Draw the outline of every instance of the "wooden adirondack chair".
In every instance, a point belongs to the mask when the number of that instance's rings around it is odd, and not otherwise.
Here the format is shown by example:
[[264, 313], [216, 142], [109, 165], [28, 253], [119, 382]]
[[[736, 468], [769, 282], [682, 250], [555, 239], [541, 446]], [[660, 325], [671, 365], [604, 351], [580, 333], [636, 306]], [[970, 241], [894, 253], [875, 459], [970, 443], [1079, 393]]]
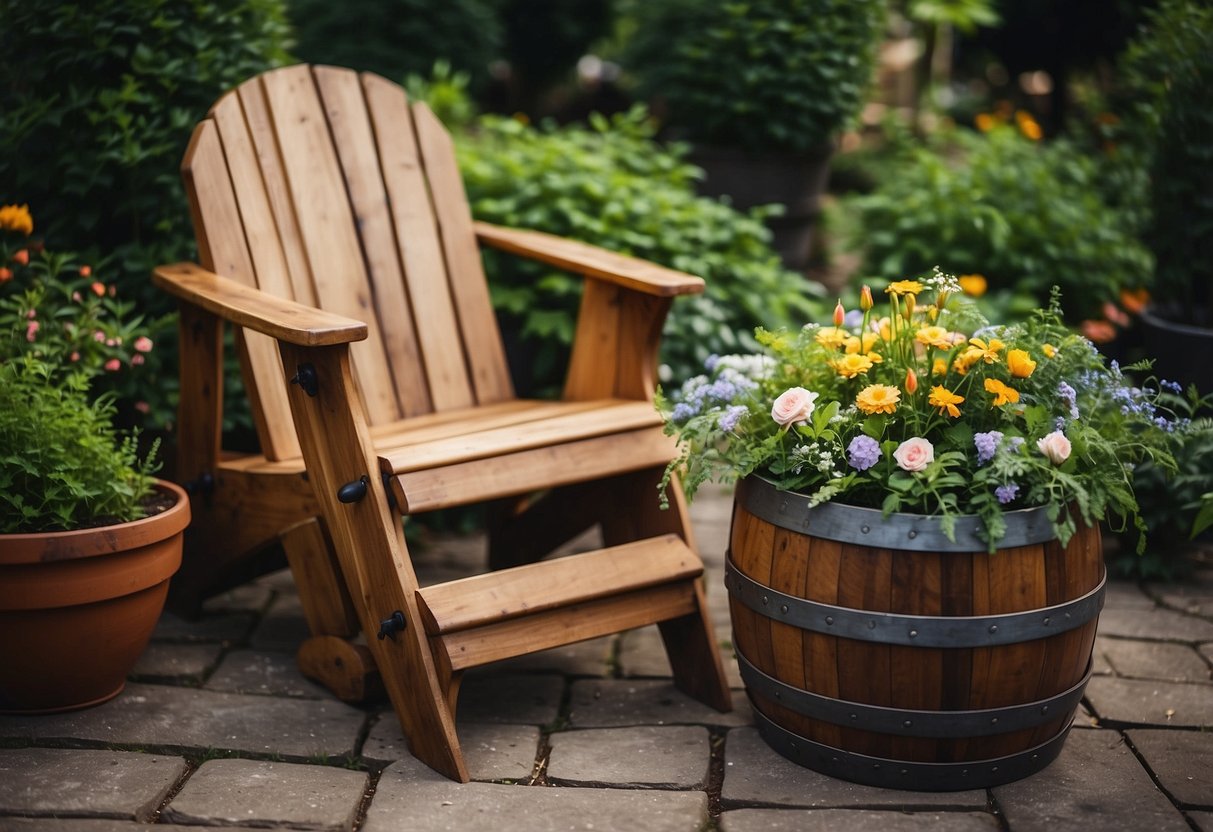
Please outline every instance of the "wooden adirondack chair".
[[[331, 67], [295, 66], [262, 74], [221, 98], [194, 132], [183, 166], [202, 263], [161, 266], [154, 281], [182, 301], [178, 477], [192, 484], [195, 522], [182, 580], [204, 588], [211, 573], [281, 539], [314, 636], [299, 650], [303, 669], [353, 699], [374, 663], [415, 755], [450, 778], [468, 780], [453, 721], [460, 677], [468, 667], [657, 622], [680, 689], [723, 711], [731, 699], [705, 606], [701, 572], [681, 495], [673, 488], [670, 510], [658, 509], [656, 484], [674, 449], [651, 405], [658, 340], [672, 297], [702, 290], [700, 279], [574, 242], [473, 222], [447, 132], [423, 104], [409, 104], [401, 87], [376, 76]], [[582, 273], [586, 283], [567, 381], [561, 401], [523, 401], [514, 396], [476, 242]], [[494, 529], [489, 562], [499, 570], [442, 585], [418, 587], [399, 516], [504, 497], [511, 507]], [[263, 453], [240, 455], [220, 450], [223, 322], [233, 323]], [[544, 562], [533, 560], [596, 521], [609, 549]], [[369, 646], [353, 647], [345, 639], [361, 630]]]

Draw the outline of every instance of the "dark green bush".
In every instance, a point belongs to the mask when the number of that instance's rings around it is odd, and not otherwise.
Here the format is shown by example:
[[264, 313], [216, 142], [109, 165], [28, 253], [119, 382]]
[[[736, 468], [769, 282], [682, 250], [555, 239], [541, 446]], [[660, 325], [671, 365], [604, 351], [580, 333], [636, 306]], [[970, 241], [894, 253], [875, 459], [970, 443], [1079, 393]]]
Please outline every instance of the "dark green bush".
[[[677, 300], [665, 332], [662, 360], [679, 381], [699, 372], [707, 355], [757, 348], [752, 335], [755, 326], [798, 326], [821, 310], [811, 299], [815, 286], [780, 266], [758, 211], [745, 216], [721, 202], [695, 196], [692, 188], [699, 171], [685, 161], [684, 147], [665, 148], [653, 141], [653, 127], [641, 108], [612, 118], [592, 117], [590, 127], [532, 127], [511, 119], [485, 117], [477, 130], [459, 138], [460, 162], [473, 211], [478, 219], [571, 237], [702, 276], [709, 286], [705, 295]], [[492, 252], [487, 257], [493, 300], [516, 352], [515, 368], [531, 375], [518, 380], [520, 389], [551, 391], [560, 384], [574, 327], [581, 282], [576, 276]]]
[[1150, 175], [1150, 217], [1143, 237], [1156, 258], [1155, 299], [1170, 305], [1187, 319], [1213, 326], [1213, 5], [1189, 0], [1165, 0], [1160, 7], [1147, 13], [1148, 21], [1142, 36], [1129, 48], [1123, 64], [1133, 107], [1129, 115], [1133, 134], [1146, 153]]
[[755, 152], [804, 152], [820, 147], [857, 114], [869, 85], [876, 39], [882, 32], [885, 4], [882, 0], [737, 0], [733, 2], [703, 2], [699, 0], [645, 0], [632, 3], [635, 32], [623, 58], [627, 70], [636, 76], [641, 94], [665, 104], [669, 127], [691, 141], [743, 148]]
[[1096, 162], [1062, 140], [1044, 144], [1028, 140], [1009, 127], [996, 127], [986, 134], [952, 130], [928, 145], [905, 146], [895, 167], [896, 175], [883, 177], [875, 192], [852, 201], [860, 216], [860, 243], [865, 249], [865, 267], [869, 272], [892, 280], [919, 273], [939, 264], [953, 272], [985, 274], [992, 288], [1030, 294], [1043, 304], [1052, 285], [1061, 286], [1068, 313], [1078, 318], [1099, 317], [1103, 302], [1117, 300], [1121, 289], [1139, 287], [1149, 280], [1151, 256], [1134, 236], [1131, 220], [1102, 199], [1098, 187], [1101, 171]]
[[164, 0], [98, 0], [88, 3], [0, 0], [0, 202], [29, 203], [47, 237], [97, 263], [99, 253], [111, 255], [124, 296], [139, 299], [149, 311], [168, 308], [168, 298], [150, 288], [150, 268], [157, 263], [189, 256], [194, 244], [178, 169], [192, 128], [222, 91], [283, 59], [286, 29], [281, 0], [197, 0], [187, 3]]
[[502, 28], [493, 0], [351, 0], [335, 3], [330, 0], [288, 0], [288, 14], [298, 39], [293, 53], [302, 61], [343, 66], [375, 72], [397, 83], [410, 73], [428, 74], [436, 60], [446, 60], [455, 71], [469, 72], [476, 87], [487, 81], [490, 62], [501, 54]]

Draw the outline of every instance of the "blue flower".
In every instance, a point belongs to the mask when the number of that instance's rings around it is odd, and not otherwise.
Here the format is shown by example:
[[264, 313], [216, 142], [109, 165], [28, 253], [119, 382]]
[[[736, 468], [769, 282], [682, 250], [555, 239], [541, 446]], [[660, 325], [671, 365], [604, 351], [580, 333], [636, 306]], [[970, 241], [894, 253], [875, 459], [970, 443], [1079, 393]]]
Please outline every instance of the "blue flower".
[[731, 406], [720, 416], [719, 423], [720, 429], [725, 432], [733, 432], [742, 418], [748, 414], [748, 408], [744, 405]]
[[861, 434], [853, 438], [849, 444], [847, 449], [849, 465], [859, 471], [864, 471], [874, 466], [879, 460], [881, 456], [879, 443], [874, 439], [866, 435]]
[[693, 417], [698, 414], [697, 408], [685, 402], [676, 403], [670, 418], [677, 424], [683, 424]]
[[973, 437], [974, 443], [977, 450], [979, 464], [984, 464], [993, 459], [1003, 438], [1004, 434], [999, 431], [991, 431], [986, 433], [976, 433]]
[[1013, 501], [1017, 496], [1019, 489], [1019, 485], [1013, 482], [996, 487], [995, 491], [995, 495], [1001, 505], [1006, 505]]

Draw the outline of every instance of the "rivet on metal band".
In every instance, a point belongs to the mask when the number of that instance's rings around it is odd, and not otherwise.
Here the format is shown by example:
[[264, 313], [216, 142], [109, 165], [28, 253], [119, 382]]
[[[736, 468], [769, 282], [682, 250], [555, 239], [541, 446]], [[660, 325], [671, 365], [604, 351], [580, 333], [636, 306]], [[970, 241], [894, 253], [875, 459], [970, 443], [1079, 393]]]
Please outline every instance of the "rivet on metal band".
[[761, 615], [772, 617], [766, 607], [773, 603], [777, 608], [789, 608], [779, 619], [782, 623], [808, 630], [863, 641], [921, 647], [959, 648], [996, 646], [1044, 638], [1079, 627], [1096, 618], [1103, 605], [1106, 582], [1106, 573], [1094, 589], [1082, 596], [1062, 604], [1015, 613], [980, 616], [924, 616], [862, 610], [817, 602], [779, 592], [743, 574], [734, 564], [730, 552], [726, 561], [725, 584], [732, 598]]
[[784, 707], [808, 717], [840, 725], [850, 725], [871, 731], [910, 737], [952, 738], [993, 735], [1034, 727], [1073, 712], [1080, 701], [1091, 674], [1090, 662], [1083, 678], [1068, 690], [1048, 698], [1000, 708], [965, 710], [918, 710], [872, 705], [828, 697], [787, 684], [758, 669], [738, 649], [736, 653], [741, 676], [748, 690], [769, 699], [776, 699]]

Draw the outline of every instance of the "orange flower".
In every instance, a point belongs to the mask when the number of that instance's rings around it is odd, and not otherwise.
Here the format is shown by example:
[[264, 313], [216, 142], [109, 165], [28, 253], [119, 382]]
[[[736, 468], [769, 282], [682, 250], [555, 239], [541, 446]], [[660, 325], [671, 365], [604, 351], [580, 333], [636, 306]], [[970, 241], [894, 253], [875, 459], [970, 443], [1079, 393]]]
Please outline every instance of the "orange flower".
[[872, 360], [866, 356], [855, 353], [843, 355], [845, 356], [831, 364], [838, 373], [845, 378], [851, 379], [861, 374], [866, 374], [873, 364]]
[[90, 266], [85, 265], [80, 267], [79, 272], [80, 276], [86, 278], [91, 276], [92, 271]]
[[1149, 292], [1143, 288], [1132, 290], [1122, 289], [1119, 296], [1121, 305], [1126, 311], [1132, 314], [1140, 314], [1149, 302], [1150, 298]]
[[1018, 402], [1020, 397], [1018, 391], [1006, 385], [1002, 382], [996, 379], [987, 378], [984, 382], [984, 389], [995, 396], [992, 406], [1000, 406], [1008, 403], [1013, 404]]
[[1124, 327], [1129, 325], [1130, 321], [1124, 311], [1111, 302], [1105, 302], [1102, 308], [1105, 318], [1114, 324]]
[[892, 414], [895, 410], [900, 397], [900, 391], [894, 387], [882, 384], [873, 384], [860, 391], [856, 398], [856, 404], [859, 410], [869, 415], [880, 413]]
[[1080, 324], [1080, 328], [1084, 336], [1094, 343], [1108, 343], [1115, 339], [1116, 335], [1116, 329], [1111, 323], [1105, 320], [1085, 320]]
[[835, 327], [841, 327], [845, 319], [845, 310], [839, 299], [833, 313], [833, 320]]
[[1037, 366], [1035, 361], [1031, 359], [1030, 355], [1027, 351], [1020, 349], [1013, 349], [1008, 352], [1007, 357], [1008, 368], [1012, 376], [1019, 378], [1027, 378], [1031, 376]]
[[12, 279], [14, 273], [9, 269], [5, 267], [0, 267], [0, 283], [5, 283]]
[[861, 310], [866, 312], [872, 308], [874, 304], [872, 293], [870, 287], [866, 285], [864, 285], [861, 290], [860, 299], [860, 306]]
[[20, 232], [28, 236], [33, 232], [32, 216], [27, 203], [22, 205], [8, 205], [0, 206], [0, 230], [8, 230]]
[[999, 353], [1003, 350], [1005, 346], [1004, 342], [993, 338], [988, 341], [978, 338], [970, 338], [968, 343], [972, 346], [966, 351], [966, 355], [976, 351], [976, 359], [982, 359], [988, 364], [992, 364], [998, 361]]
[[912, 395], [918, 389], [918, 380], [916, 372], [912, 368], [908, 368], [906, 374], [905, 383], [904, 385], [907, 393]]
[[93, 282], [90, 286], [90, 290], [99, 297], [105, 296], [106, 288], [101, 282]]
[[1015, 116], [1017, 125], [1023, 135], [1033, 141], [1039, 141], [1042, 137], [1042, 131], [1039, 125], [1031, 115], [1025, 111], [1021, 110], [1016, 112]]
[[28, 265], [29, 261], [29, 253], [27, 249], [20, 249], [11, 256], [11, 261], [20, 265]]
[[945, 413], [953, 418], [958, 418], [961, 414], [957, 405], [964, 402], [965, 398], [954, 393], [939, 385], [935, 385], [931, 390], [928, 400], [928, 404], [939, 409], [940, 416]]
[[982, 132], [988, 132], [993, 129], [996, 123], [994, 116], [986, 113], [976, 115], [975, 122], [976, 127]]
[[957, 278], [963, 292], [972, 297], [980, 297], [985, 294], [988, 288], [988, 281], [982, 274], [972, 274], [968, 275], [963, 275]]
[[948, 368], [945, 360], [941, 358], [936, 358], [933, 363], [932, 372], [935, 375], [946, 375]]

